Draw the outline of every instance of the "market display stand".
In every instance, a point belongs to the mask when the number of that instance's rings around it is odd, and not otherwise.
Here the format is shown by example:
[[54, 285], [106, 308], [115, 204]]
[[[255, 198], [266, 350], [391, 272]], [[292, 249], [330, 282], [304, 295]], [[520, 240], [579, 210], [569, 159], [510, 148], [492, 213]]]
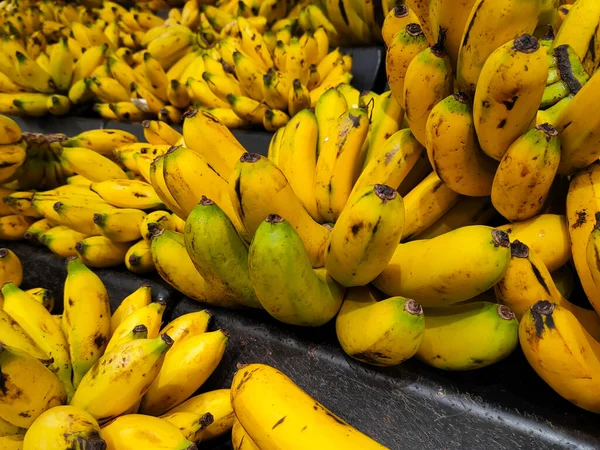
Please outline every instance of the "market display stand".
[[[391, 449], [419, 448], [436, 449], [591, 449], [600, 447], [600, 429], [597, 415], [584, 412], [562, 399], [540, 380], [518, 351], [506, 360], [488, 368], [470, 372], [457, 373], [437, 371], [413, 359], [395, 368], [380, 369], [361, 364], [347, 357], [337, 343], [333, 323], [317, 329], [292, 327], [277, 322], [263, 312], [214, 308], [186, 298], [155, 277], [148, 279], [131, 274], [124, 268], [96, 270], [109, 291], [112, 310], [116, 308], [121, 300], [143, 284], [151, 284], [154, 297], [165, 299], [168, 305], [164, 318], [165, 323], [183, 314], [207, 308], [213, 315], [212, 327], [227, 330], [230, 340], [223, 361], [201, 390], [209, 390], [229, 387], [238, 363], [260, 362], [270, 364], [284, 372], [309, 393], [352, 424]], [[14, 251], [22, 260], [24, 267], [23, 288], [46, 287], [55, 291], [59, 309], [66, 272], [63, 260], [44, 249], [25, 242], [0, 242]], [[206, 449], [231, 449], [229, 438], [225, 437], [218, 441], [204, 444]]]

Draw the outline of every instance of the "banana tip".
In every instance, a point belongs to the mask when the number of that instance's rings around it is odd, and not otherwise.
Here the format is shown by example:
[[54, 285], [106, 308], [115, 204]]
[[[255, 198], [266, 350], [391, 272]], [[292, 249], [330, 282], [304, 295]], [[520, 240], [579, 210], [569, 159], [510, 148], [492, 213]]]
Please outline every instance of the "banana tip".
[[512, 320], [516, 317], [514, 313], [508, 306], [504, 305], [498, 305], [498, 309], [497, 310], [499, 317], [506, 320]]
[[508, 234], [501, 230], [496, 229], [492, 230], [492, 236], [494, 243], [494, 244], [497, 248], [498, 246], [508, 248], [510, 247], [510, 240]]
[[405, 302], [404, 309], [410, 314], [419, 316], [423, 314], [423, 310], [422, 305], [415, 301], [416, 300], [409, 299]]
[[511, 254], [512, 257], [521, 258], [527, 258], [529, 255], [529, 247], [525, 244], [518, 240], [516, 240], [510, 244]]
[[541, 300], [543, 301], [538, 301], [538, 302], [531, 306], [531, 311], [538, 314], [548, 316], [552, 314], [555, 308], [555, 305], [549, 301], [545, 300]]
[[4, 258], [8, 256], [9, 253], [7, 249], [5, 248], [0, 248], [0, 258]]

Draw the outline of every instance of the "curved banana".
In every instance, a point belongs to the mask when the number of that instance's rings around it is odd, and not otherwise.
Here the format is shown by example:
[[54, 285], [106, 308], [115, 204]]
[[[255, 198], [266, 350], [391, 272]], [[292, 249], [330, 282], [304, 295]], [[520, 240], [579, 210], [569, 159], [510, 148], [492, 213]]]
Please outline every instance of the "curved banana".
[[130, 247], [125, 256], [125, 264], [128, 270], [134, 273], [143, 274], [153, 272], [155, 269], [151, 254], [151, 250], [149, 242], [143, 239], [141, 239]]
[[137, 327], [142, 325], [145, 329], [145, 333], [148, 339], [154, 339], [158, 337], [162, 321], [162, 317], [166, 307], [166, 303], [160, 301], [156, 302], [152, 302], [134, 311], [122, 320], [116, 328], [112, 330], [113, 332], [112, 336], [106, 345], [105, 353], [109, 353], [128, 340], [132, 332]]
[[78, 256], [75, 247], [78, 242], [87, 237], [87, 235], [73, 230], [65, 226], [58, 226], [49, 229], [40, 235], [39, 239], [40, 243], [46, 246], [52, 252], [64, 258], [75, 256]]
[[511, 221], [523, 220], [528, 219], [540, 213], [543, 208], [560, 163], [560, 143], [556, 129], [551, 124], [542, 124], [527, 132], [512, 143], [503, 157], [494, 178], [491, 193], [492, 204], [506, 218]]
[[151, 302], [151, 287], [148, 285], [144, 285], [139, 288], [122, 301], [111, 317], [111, 330], [114, 332], [123, 320], [135, 311], [147, 305]]
[[114, 179], [127, 179], [127, 175], [118, 165], [107, 158], [92, 150], [81, 147], [61, 147], [58, 152], [61, 159], [65, 161], [72, 170], [76, 173], [82, 175], [94, 182], [99, 182]]
[[150, 242], [153, 233], [160, 229], [176, 230], [175, 216], [166, 211], [154, 211], [146, 215], [140, 226], [140, 230], [142, 237], [145, 241]]
[[240, 422], [235, 418], [232, 425], [232, 438], [232, 445], [234, 450], [260, 450], [256, 445], [252, 439], [243, 428]]
[[346, 287], [367, 285], [381, 273], [392, 257], [396, 246], [401, 239], [404, 223], [404, 205], [402, 199], [393, 188], [385, 185], [375, 184], [360, 189], [351, 197], [339, 217], [330, 235], [325, 256], [325, 266], [330, 276], [342, 285]]
[[123, 209], [111, 209], [101, 213], [95, 213], [93, 216], [93, 221], [98, 231], [105, 237], [114, 242], [129, 242], [137, 240], [141, 238], [140, 227], [146, 215], [146, 213], [138, 209], [131, 209], [125, 208]]
[[0, 248], [0, 284], [2, 285], [8, 282], [14, 283], [17, 287], [21, 284], [23, 277], [23, 269], [22, 264], [18, 256], [11, 250], [7, 248]]
[[[364, 167], [365, 171], [367, 166], [373, 157], [380, 152], [381, 149], [391, 136], [400, 130], [402, 121], [404, 116], [404, 112], [391, 91], [386, 91], [374, 100], [371, 121], [367, 138], [368, 147], [366, 153]], [[385, 184], [394, 184], [385, 182], [381, 180], [373, 180]]]
[[301, 238], [289, 222], [275, 214], [269, 214], [258, 228], [250, 246], [248, 260], [250, 275], [258, 299], [267, 312], [280, 321], [296, 325], [313, 326], [320, 326], [332, 319], [340, 308], [343, 296], [343, 289], [327, 273], [325, 269], [313, 269]]
[[471, 196], [489, 196], [492, 190], [492, 185], [498, 164], [494, 160], [483, 153], [479, 145], [474, 126], [471, 106], [466, 95], [460, 92], [445, 98], [432, 108], [426, 127], [427, 143], [427, 153], [431, 164], [438, 177], [445, 182], [448, 187], [459, 194]]
[[160, 331], [161, 334], [166, 333], [173, 339], [176, 345], [192, 337], [202, 334], [206, 332], [211, 318], [211, 314], [205, 310], [203, 310], [192, 313], [185, 314], [173, 320]]
[[98, 276], [88, 269], [80, 258], [70, 258], [67, 264], [67, 275], [64, 291], [64, 308], [62, 316], [62, 326], [68, 342], [73, 374], [73, 385], [76, 389], [82, 378], [100, 357], [104, 352], [109, 339], [111, 330], [110, 309], [108, 294], [104, 285]]
[[403, 29], [410, 23], [419, 23], [419, 20], [414, 12], [409, 7], [404, 4], [396, 4], [388, 13], [385, 18], [382, 28], [382, 37], [386, 47], [389, 47], [395, 35]]
[[448, 308], [428, 308], [425, 312], [425, 329], [423, 341], [416, 354], [416, 358], [436, 368], [446, 370], [470, 370], [477, 369], [491, 365], [509, 356], [517, 348], [519, 322], [509, 307], [488, 302], [475, 302]]
[[162, 414], [185, 400], [201, 386], [217, 367], [224, 353], [228, 340], [227, 336], [221, 329], [213, 332], [205, 333], [190, 337], [178, 343], [168, 352], [160, 371], [146, 393], [144, 394], [140, 407], [140, 412], [152, 415]]
[[378, 366], [391, 366], [399, 364], [415, 355], [423, 339], [425, 328], [423, 309], [416, 301], [399, 297], [394, 297], [379, 301], [373, 297], [370, 287], [353, 287], [348, 290], [336, 319], [336, 332], [338, 340], [346, 354], [359, 361]]
[[[389, 264], [373, 283], [380, 290], [391, 296], [402, 296], [416, 300], [425, 307], [447, 306], [470, 299], [494, 286], [506, 273], [510, 260], [510, 248], [508, 236], [505, 232], [486, 226], [474, 225], [457, 229], [432, 239], [409, 242], [398, 246]], [[420, 270], [421, 264], [427, 264], [427, 271]]]
[[283, 373], [270, 366], [259, 364], [249, 364], [238, 370], [233, 379], [231, 394], [232, 403], [236, 416], [245, 430], [259, 448], [284, 448], [290, 450], [298, 450], [319, 445], [325, 448], [353, 448], [365, 450], [383, 449], [384, 447], [352, 427], [303, 391]]

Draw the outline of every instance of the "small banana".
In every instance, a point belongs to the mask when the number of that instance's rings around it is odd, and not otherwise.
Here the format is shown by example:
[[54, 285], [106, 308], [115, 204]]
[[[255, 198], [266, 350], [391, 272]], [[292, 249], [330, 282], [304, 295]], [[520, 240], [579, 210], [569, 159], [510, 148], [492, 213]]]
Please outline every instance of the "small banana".
[[4, 284], [8, 282], [14, 283], [17, 287], [20, 286], [23, 278], [23, 269], [22, 264], [18, 256], [11, 250], [7, 248], [0, 248], [0, 284]]
[[103, 200], [112, 205], [121, 208], [152, 209], [161, 207], [162, 203], [151, 185], [145, 182], [137, 180], [129, 180], [122, 179], [118, 180], [108, 180], [101, 182], [92, 183], [90, 189], [98, 194]]
[[113, 331], [110, 341], [107, 341], [105, 353], [109, 353], [127, 341], [131, 340], [132, 330], [139, 326], [144, 326], [144, 333], [147, 339], [154, 339], [158, 337], [162, 321], [162, 317], [166, 307], [166, 302], [158, 302], [152, 302], [135, 310], [121, 321], [117, 327]]
[[115, 242], [104, 236], [90, 236], [78, 242], [75, 247], [77, 254], [86, 265], [91, 267], [98, 268], [114, 267], [124, 263], [124, 258], [131, 244], [127, 242]]
[[133, 312], [147, 305], [151, 302], [151, 287], [148, 285], [144, 285], [139, 288], [122, 301], [111, 317], [111, 330], [113, 331]]
[[141, 239], [130, 247], [125, 256], [125, 264], [128, 270], [134, 273], [141, 274], [153, 272], [155, 269], [154, 263], [152, 259], [151, 250], [149, 242], [143, 239]]

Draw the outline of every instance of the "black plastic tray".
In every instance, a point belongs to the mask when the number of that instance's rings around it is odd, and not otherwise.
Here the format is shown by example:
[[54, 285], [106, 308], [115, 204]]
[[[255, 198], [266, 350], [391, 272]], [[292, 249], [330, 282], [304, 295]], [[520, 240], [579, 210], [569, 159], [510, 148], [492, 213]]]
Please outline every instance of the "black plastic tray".
[[[282, 370], [309, 393], [356, 427], [392, 449], [591, 449], [600, 447], [600, 432], [598, 416], [578, 409], [558, 396], [535, 374], [518, 351], [506, 360], [491, 367], [471, 372], [454, 373], [439, 371], [412, 360], [392, 369], [377, 369], [355, 362], [344, 355], [336, 341], [332, 324], [316, 329], [284, 326], [260, 311], [235, 311], [210, 307], [186, 298], [155, 278], [147, 280], [123, 270], [97, 270], [109, 290], [113, 310], [128, 295], [143, 284], [150, 283], [155, 294], [165, 299], [169, 305], [164, 320], [170, 320], [183, 314], [205, 308], [213, 313], [213, 327], [226, 329], [231, 337], [224, 359], [217, 370], [204, 386], [203, 390], [228, 387], [239, 363], [261, 362], [270, 364]], [[0, 242], [0, 245], [13, 249], [23, 261], [25, 272], [23, 288], [42, 286], [54, 289], [59, 304], [65, 276], [64, 261], [42, 248], [23, 242]], [[229, 438], [225, 437], [217, 441], [205, 443], [204, 449], [231, 449]]]

